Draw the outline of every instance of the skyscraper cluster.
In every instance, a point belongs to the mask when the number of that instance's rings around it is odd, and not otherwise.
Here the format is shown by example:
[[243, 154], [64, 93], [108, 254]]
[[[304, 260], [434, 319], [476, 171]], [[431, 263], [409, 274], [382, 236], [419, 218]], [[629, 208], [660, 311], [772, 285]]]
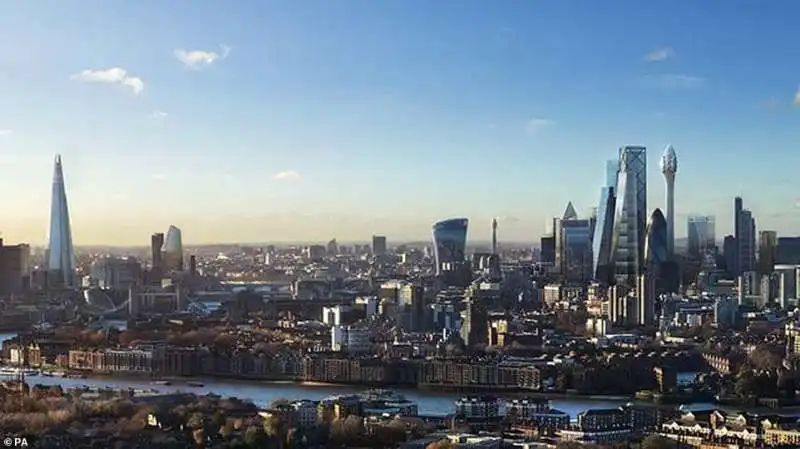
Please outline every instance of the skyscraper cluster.
[[673, 291], [677, 274], [674, 265], [674, 185], [677, 168], [677, 158], [674, 148], [668, 145], [661, 159], [661, 169], [666, 185], [666, 215], [658, 208], [649, 216], [647, 206], [647, 152], [644, 146], [627, 146], [620, 148], [617, 160], [607, 162], [606, 181], [602, 188], [592, 238], [592, 277], [602, 283], [614, 285], [612, 303], [612, 321], [624, 320], [630, 323], [651, 324], [655, 316], [655, 304], [657, 292]]

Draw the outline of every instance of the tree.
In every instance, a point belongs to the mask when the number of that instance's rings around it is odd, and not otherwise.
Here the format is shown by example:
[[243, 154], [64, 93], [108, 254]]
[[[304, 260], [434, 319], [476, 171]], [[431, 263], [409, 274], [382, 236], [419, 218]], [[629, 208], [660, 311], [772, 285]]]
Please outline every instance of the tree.
[[358, 439], [364, 432], [364, 427], [362, 419], [357, 416], [352, 415], [344, 419], [337, 419], [330, 423], [330, 438], [334, 443], [343, 444], [348, 444]]
[[444, 438], [446, 439], [441, 439], [430, 443], [427, 445], [425, 449], [451, 449], [453, 446], [449, 439]]
[[263, 427], [264, 432], [267, 436], [272, 438], [281, 436], [283, 432], [283, 427], [284, 423], [280, 416], [273, 414], [268, 417], [264, 422]]
[[221, 410], [217, 410], [213, 416], [211, 420], [211, 425], [212, 423], [215, 427], [219, 428], [225, 424], [226, 424], [227, 420], [225, 413]]
[[204, 447], [205, 441], [205, 432], [203, 428], [200, 428], [193, 431], [192, 436], [195, 443], [198, 447]]
[[641, 447], [643, 449], [677, 449], [677, 445], [675, 441], [658, 435], [650, 435], [643, 440]]
[[738, 373], [734, 389], [737, 396], [743, 398], [747, 397], [752, 394], [756, 386], [756, 381], [755, 377], [753, 373], [750, 369], [743, 367], [741, 371]]
[[519, 411], [517, 407], [511, 407], [507, 410], [506, 419], [507, 421], [512, 424], [516, 423], [518, 418], [518, 413]]
[[599, 449], [602, 447], [592, 444], [586, 445], [576, 442], [560, 442], [556, 447], [556, 449]]
[[219, 434], [222, 438], [226, 440], [230, 438], [234, 430], [234, 427], [232, 422], [227, 422], [221, 426], [219, 430]]
[[251, 447], [259, 447], [259, 445], [263, 443], [264, 437], [262, 429], [256, 426], [249, 426], [245, 432], [244, 439], [246, 444]]
[[196, 430], [197, 429], [203, 429], [206, 423], [206, 418], [202, 413], [196, 412], [191, 415], [187, 421], [186, 426], [190, 429]]
[[275, 409], [279, 407], [285, 406], [290, 404], [290, 400], [283, 398], [277, 398], [272, 400], [269, 404], [269, 408], [271, 409]]

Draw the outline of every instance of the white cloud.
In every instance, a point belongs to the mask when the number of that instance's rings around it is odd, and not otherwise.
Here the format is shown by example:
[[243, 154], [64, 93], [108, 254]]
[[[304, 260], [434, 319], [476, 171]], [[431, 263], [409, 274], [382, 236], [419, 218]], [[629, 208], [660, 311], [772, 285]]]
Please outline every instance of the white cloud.
[[10, 129], [4, 129], [0, 128], [0, 137], [6, 137], [11, 135], [12, 134], [12, 130]]
[[140, 77], [129, 76], [127, 70], [119, 67], [104, 69], [87, 69], [72, 75], [70, 79], [83, 82], [107, 84], [118, 84], [131, 88], [135, 95], [141, 93], [144, 89], [144, 82]]
[[794, 105], [796, 106], [800, 106], [800, 89], [799, 87], [796, 93], [795, 92], [794, 101]]
[[670, 47], [664, 47], [652, 51], [645, 55], [643, 59], [647, 62], [661, 62], [671, 58], [675, 56], [674, 50]]
[[700, 87], [706, 83], [705, 79], [701, 77], [678, 74], [663, 74], [661, 75], [653, 75], [645, 77], [645, 81], [649, 84], [655, 87], [671, 89], [688, 89]]
[[169, 114], [163, 111], [155, 111], [150, 114], [150, 116], [151, 118], [156, 119], [162, 119], [167, 117], [168, 115]]
[[163, 181], [167, 179], [168, 178], [166, 174], [161, 173], [157, 173], [152, 175], [152, 179], [156, 181]]
[[537, 134], [555, 125], [555, 122], [551, 120], [542, 118], [533, 118], [527, 122], [526, 128], [528, 132], [533, 134]]
[[221, 52], [201, 50], [191, 50], [177, 49], [173, 52], [175, 57], [187, 67], [196, 70], [198, 70], [210, 65], [219, 60], [223, 60], [229, 55], [231, 48], [225, 45], [221, 45]]
[[299, 172], [292, 170], [287, 171], [283, 171], [276, 173], [273, 177], [274, 180], [292, 180], [299, 179], [301, 176]]

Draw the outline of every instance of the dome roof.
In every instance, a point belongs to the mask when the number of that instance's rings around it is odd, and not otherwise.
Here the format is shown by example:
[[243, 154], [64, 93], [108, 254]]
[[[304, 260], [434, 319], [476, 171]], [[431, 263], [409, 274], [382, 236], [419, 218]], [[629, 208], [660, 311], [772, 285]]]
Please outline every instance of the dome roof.
[[670, 144], [665, 149], [664, 153], [661, 159], [660, 166], [663, 173], [676, 173], [678, 165], [676, 153], [674, 149]]
[[652, 213], [648, 222], [646, 237], [645, 252], [645, 257], [646, 263], [662, 263], [667, 262], [668, 256], [667, 233], [667, 225], [666, 220], [661, 210], [657, 208]]

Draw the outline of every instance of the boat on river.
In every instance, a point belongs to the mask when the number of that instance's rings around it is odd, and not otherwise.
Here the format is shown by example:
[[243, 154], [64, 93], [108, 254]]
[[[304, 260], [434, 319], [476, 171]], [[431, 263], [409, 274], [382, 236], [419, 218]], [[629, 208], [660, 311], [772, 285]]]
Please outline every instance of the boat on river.
[[190, 381], [191, 382], [187, 382], [187, 385], [191, 387], [202, 387], [206, 386], [204, 384], [200, 382]]
[[17, 376], [21, 375], [28, 376], [35, 376], [39, 374], [39, 371], [31, 369], [26, 369], [14, 367], [2, 367], [0, 370], [0, 375], [5, 376]]

